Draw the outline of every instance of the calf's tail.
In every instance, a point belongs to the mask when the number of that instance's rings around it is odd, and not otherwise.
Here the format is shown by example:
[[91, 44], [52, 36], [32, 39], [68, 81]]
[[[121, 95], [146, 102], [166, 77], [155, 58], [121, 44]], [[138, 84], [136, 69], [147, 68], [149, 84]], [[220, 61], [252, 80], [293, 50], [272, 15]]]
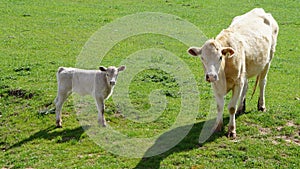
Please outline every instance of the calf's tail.
[[63, 67], [59, 67], [57, 72], [58, 74], [62, 72], [64, 69]]
[[[57, 81], [58, 87], [59, 89], [59, 75], [64, 69], [65, 71], [64, 67], [59, 67], [57, 71], [57, 75], [56, 73], [57, 77]], [[57, 94], [56, 98], [55, 98], [53, 103], [54, 103], [55, 105], [58, 100], [58, 96]]]

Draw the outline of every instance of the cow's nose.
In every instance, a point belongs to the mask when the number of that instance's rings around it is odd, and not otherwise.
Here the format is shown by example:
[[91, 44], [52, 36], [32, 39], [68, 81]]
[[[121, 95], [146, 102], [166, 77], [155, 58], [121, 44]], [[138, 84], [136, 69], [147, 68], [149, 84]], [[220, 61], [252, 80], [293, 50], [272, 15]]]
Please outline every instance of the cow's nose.
[[213, 74], [206, 74], [206, 81], [209, 82], [213, 82], [218, 80], [218, 76]]
[[116, 82], [114, 81], [110, 81], [110, 85], [113, 85], [111, 86], [115, 85]]

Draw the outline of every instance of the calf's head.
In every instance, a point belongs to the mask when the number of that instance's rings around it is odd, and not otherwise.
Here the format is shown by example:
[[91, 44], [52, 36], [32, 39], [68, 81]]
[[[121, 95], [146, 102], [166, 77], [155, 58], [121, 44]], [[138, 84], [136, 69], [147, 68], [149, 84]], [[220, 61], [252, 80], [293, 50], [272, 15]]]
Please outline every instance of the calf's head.
[[206, 42], [202, 47], [191, 47], [188, 49], [188, 53], [193, 56], [201, 56], [200, 58], [204, 68], [205, 72], [205, 78], [207, 82], [214, 82], [219, 80], [218, 76], [222, 62], [225, 60], [225, 57], [229, 58], [233, 56], [234, 56], [235, 50], [230, 47], [223, 47], [216, 41], [212, 39]]
[[99, 68], [101, 71], [106, 73], [106, 79], [108, 84], [112, 86], [114, 86], [116, 84], [118, 73], [125, 70], [126, 68], [125, 66], [121, 66], [118, 68], [117, 68], [113, 66], [111, 66], [107, 68], [103, 66], [100, 66]]

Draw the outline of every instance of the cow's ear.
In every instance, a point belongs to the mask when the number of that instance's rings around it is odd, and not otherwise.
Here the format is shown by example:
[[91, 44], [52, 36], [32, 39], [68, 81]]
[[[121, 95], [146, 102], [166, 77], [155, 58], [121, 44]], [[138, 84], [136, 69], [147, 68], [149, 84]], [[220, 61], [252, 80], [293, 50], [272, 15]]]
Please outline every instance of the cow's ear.
[[202, 50], [201, 49], [203, 48], [197, 47], [190, 47], [187, 51], [190, 55], [195, 56], [201, 55]]
[[235, 52], [233, 48], [229, 47], [225, 47], [221, 49], [223, 50], [221, 52], [223, 53], [221, 54], [229, 58], [233, 56], [234, 56]]
[[102, 66], [99, 67], [100, 70], [105, 72], [107, 69], [106, 67]]
[[126, 66], [120, 66], [118, 69], [119, 73], [121, 71], [124, 71], [126, 68]]

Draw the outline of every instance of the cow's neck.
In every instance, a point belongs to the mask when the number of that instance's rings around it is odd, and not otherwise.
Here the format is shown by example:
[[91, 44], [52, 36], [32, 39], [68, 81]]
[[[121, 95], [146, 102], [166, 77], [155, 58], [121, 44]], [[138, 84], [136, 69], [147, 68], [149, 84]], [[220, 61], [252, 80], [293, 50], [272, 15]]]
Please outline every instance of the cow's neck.
[[221, 31], [216, 38], [215, 41], [217, 41], [217, 43], [218, 43], [223, 47], [231, 47], [230, 38], [231, 31], [229, 29], [225, 29]]
[[[229, 65], [226, 65], [227, 61], [228, 61], [227, 58], [224, 58], [222, 61], [218, 75], [220, 79], [218, 83], [216, 85], [217, 88], [222, 88], [222, 91], [226, 91], [225, 95], [230, 89], [231, 88], [230, 83], [226, 77], [226, 71], [225, 67]], [[216, 37], [215, 41], [222, 47], [230, 47], [237, 48], [234, 46], [232, 46], [231, 40], [232, 42], [231, 35], [232, 31], [229, 29], [225, 29]]]
[[[223, 59], [221, 63], [220, 68], [218, 74], [219, 80], [213, 83], [213, 88], [214, 88], [216, 92], [217, 90], [219, 94], [226, 95], [227, 91], [227, 89], [226, 78], [224, 68], [225, 70], [225, 59]], [[222, 91], [226, 91], [226, 93], [221, 93], [219, 92], [224, 92]]]

